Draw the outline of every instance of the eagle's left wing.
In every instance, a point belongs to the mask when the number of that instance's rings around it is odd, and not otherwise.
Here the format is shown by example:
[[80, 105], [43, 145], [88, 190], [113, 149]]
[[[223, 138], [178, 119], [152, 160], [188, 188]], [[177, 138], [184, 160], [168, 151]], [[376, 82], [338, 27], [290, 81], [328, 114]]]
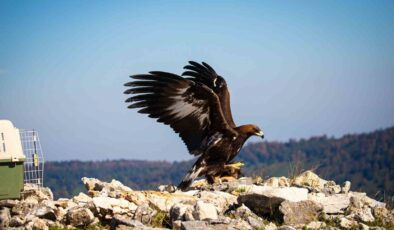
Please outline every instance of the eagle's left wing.
[[126, 94], [134, 95], [125, 101], [131, 103], [128, 108], [140, 108], [138, 112], [146, 114], [160, 122], [170, 126], [179, 135], [186, 145], [190, 153], [194, 155], [200, 155], [206, 147], [206, 141], [212, 139], [211, 135], [218, 132], [222, 134], [233, 136], [237, 135], [234, 129], [229, 126], [223, 115], [218, 97], [210, 88], [205, 85], [177, 75], [158, 71], [154, 71], [149, 74], [143, 74], [130, 76], [135, 80], [124, 85], [130, 88], [125, 91]]
[[181, 76], [186, 76], [193, 81], [201, 83], [207, 86], [213, 90], [218, 96], [224, 116], [228, 123], [234, 129], [236, 126], [233, 120], [230, 104], [230, 94], [225, 79], [217, 74], [211, 66], [204, 62], [201, 64], [193, 61], [189, 61], [189, 64], [183, 68], [187, 70]]

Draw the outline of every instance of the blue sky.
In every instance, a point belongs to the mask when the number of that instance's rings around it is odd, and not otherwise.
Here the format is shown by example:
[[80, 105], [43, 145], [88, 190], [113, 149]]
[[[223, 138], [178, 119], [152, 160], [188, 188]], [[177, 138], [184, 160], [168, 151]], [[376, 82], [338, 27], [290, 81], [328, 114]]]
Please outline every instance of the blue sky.
[[[47, 160], [66, 160], [71, 159], [92, 160], [125, 158], [130, 159], [179, 160], [191, 158], [180, 139], [169, 128], [132, 110], [126, 109], [123, 83], [129, 80], [128, 75], [155, 70], [162, 70], [180, 74], [188, 60], [205, 61], [226, 79], [231, 90], [233, 115], [237, 124], [254, 123], [263, 128], [268, 141], [283, 141], [325, 134], [338, 137], [347, 133], [366, 132], [394, 125], [394, 1], [388, 1], [22, 1], [2, 1], [0, 3], [0, 119], [11, 119], [18, 128], [38, 129]], [[252, 137], [251, 141], [261, 141]]]

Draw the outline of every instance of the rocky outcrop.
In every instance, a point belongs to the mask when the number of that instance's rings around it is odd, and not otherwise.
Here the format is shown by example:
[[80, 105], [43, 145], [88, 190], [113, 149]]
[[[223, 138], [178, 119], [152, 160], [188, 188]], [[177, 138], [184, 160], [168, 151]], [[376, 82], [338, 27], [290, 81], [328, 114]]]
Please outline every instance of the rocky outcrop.
[[311, 171], [307, 171], [294, 178], [274, 177], [264, 180], [260, 178], [242, 178], [213, 185], [207, 185], [204, 180], [196, 181], [188, 191], [181, 192], [171, 185], [161, 185], [157, 191], [136, 191], [115, 180], [104, 182], [94, 178], [81, 178], [88, 191], [68, 199], [64, 198], [53, 200], [53, 196], [49, 188], [40, 188], [33, 185], [26, 185], [22, 200], [0, 200], [0, 229], [44, 229], [57, 228], [98, 229], [102, 228], [111, 229], [183, 229], [187, 230], [206, 229], [347, 229], [380, 229], [394, 227], [394, 211], [386, 208], [385, 204], [370, 198], [364, 193], [350, 191], [351, 182], [346, 182], [341, 186], [332, 181], [323, 180]]

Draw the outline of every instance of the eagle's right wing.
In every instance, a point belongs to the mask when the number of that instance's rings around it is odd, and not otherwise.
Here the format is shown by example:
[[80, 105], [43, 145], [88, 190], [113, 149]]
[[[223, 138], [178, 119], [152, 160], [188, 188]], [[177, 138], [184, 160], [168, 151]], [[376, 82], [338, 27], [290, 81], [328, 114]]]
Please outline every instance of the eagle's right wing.
[[136, 80], [124, 84], [130, 88], [125, 91], [125, 94], [131, 94], [135, 95], [125, 100], [131, 103], [127, 108], [142, 108], [137, 112], [149, 114], [149, 117], [157, 119], [157, 121], [171, 126], [174, 131], [178, 133], [186, 145], [190, 153], [194, 155], [200, 155], [202, 150], [206, 145], [207, 135], [218, 132], [227, 135], [235, 136], [237, 133], [228, 124], [223, 115], [219, 100], [217, 96], [210, 88], [203, 84], [166, 72], [153, 71], [148, 74], [134, 75], [130, 77]]

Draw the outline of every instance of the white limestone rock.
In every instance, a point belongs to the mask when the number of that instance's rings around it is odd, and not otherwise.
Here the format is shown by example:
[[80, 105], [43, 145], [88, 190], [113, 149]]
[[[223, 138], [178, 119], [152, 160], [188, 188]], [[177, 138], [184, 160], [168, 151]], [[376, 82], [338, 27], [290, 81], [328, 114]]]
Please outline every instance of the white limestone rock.
[[316, 202], [321, 204], [323, 207], [323, 212], [329, 214], [333, 214], [344, 213], [344, 210], [349, 206], [350, 202], [350, 197], [346, 194], [340, 194], [326, 195], [322, 193], [312, 193], [308, 195], [308, 199]]
[[351, 182], [349, 181], [345, 181], [341, 189], [341, 192], [344, 193], [348, 193], [350, 190], [351, 186]]
[[322, 179], [317, 175], [311, 171], [306, 171], [296, 177], [294, 179], [292, 184], [295, 185], [302, 187], [305, 187], [317, 190], [317, 191], [321, 191], [324, 189], [324, 185], [328, 182], [327, 181]]
[[199, 200], [209, 203], [210, 203], [214, 204], [219, 214], [223, 214], [231, 205], [237, 204], [237, 197], [231, 194], [225, 192], [217, 191], [202, 191], [195, 195], [196, 196], [197, 196]]
[[179, 193], [173, 193], [169, 194], [167, 193], [163, 193], [152, 191], [148, 191], [150, 192], [146, 192], [146, 198], [149, 203], [158, 209], [165, 212], [169, 212], [172, 206], [177, 203], [181, 203], [180, 202], [194, 205], [196, 202], [196, 197], [187, 194]]
[[371, 208], [367, 208], [369, 207], [361, 209], [360, 209], [347, 216], [349, 218], [351, 218], [359, 221], [366, 222], [371, 222], [375, 221], [375, 219], [372, 213]]
[[289, 187], [290, 185], [290, 180], [288, 178], [281, 176], [283, 177], [272, 177], [263, 182], [262, 184], [266, 186], [275, 187]]
[[186, 215], [190, 215], [191, 214], [193, 210], [193, 206], [191, 205], [179, 203], [177, 203], [172, 206], [169, 213], [171, 222], [173, 222], [179, 220], [183, 221], [185, 220], [194, 220], [194, 217], [191, 219], [190, 216], [186, 217], [185, 216], [185, 213], [189, 213]]
[[317, 219], [322, 209], [322, 205], [319, 204], [309, 200], [305, 200], [305, 201], [294, 202], [286, 201], [282, 202], [279, 208], [279, 210], [283, 215], [283, 222], [286, 224], [297, 225], [302, 224], [306, 224]]
[[67, 213], [67, 223], [72, 225], [73, 226], [78, 227], [83, 226], [87, 226], [93, 222], [94, 218], [95, 218], [93, 214], [89, 209], [85, 208], [78, 207], [74, 207], [74, 208], [69, 209]]
[[317, 221], [314, 221], [310, 222], [310, 223], [306, 225], [306, 229], [316, 230], [318, 229], [322, 229], [326, 227], [326, 224], [323, 222]]
[[206, 203], [202, 201], [198, 201], [194, 207], [193, 216], [196, 220], [214, 220], [218, 219], [218, 215], [216, 207], [211, 203]]
[[347, 219], [348, 218], [343, 217], [339, 219], [339, 224], [342, 228], [349, 229], [357, 227], [357, 225], [358, 225], [356, 221]]
[[181, 223], [181, 229], [186, 230], [204, 230], [208, 229], [208, 223], [205, 221], [185, 221]]
[[80, 193], [76, 196], [75, 196], [71, 199], [76, 203], [78, 204], [83, 203], [85, 204], [93, 201], [93, 199], [89, 196], [81, 192], [82, 193]]
[[11, 217], [11, 216], [9, 208], [4, 207], [0, 209], [0, 229], [6, 229], [9, 225]]
[[238, 197], [238, 204], [244, 204], [257, 214], [262, 215], [270, 214], [273, 210], [277, 210], [280, 204], [285, 200], [295, 202], [303, 201], [308, 199], [308, 190], [304, 188], [288, 187], [278, 188], [274, 188], [266, 186], [253, 186], [249, 192], [240, 194]]
[[251, 187], [251, 188], [248, 192], [248, 194], [255, 194], [262, 195], [268, 197], [272, 197], [281, 198], [281, 199], [290, 201], [295, 202], [306, 200], [308, 199], [308, 190], [304, 188], [290, 187], [275, 188], [267, 186], [257, 186], [255, 185]]

